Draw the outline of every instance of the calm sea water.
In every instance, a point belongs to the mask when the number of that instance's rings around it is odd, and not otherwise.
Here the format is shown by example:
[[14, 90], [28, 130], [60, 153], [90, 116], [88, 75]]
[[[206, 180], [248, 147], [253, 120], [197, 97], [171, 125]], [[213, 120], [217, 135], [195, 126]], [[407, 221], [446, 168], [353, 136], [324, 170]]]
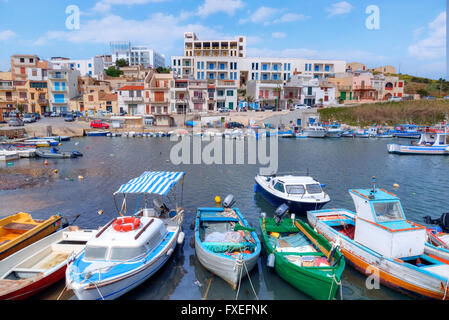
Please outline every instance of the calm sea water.
[[[49, 181], [41, 181], [39, 185], [19, 190], [0, 191], [0, 217], [22, 211], [31, 213], [35, 218], [45, 218], [58, 212], [66, 216], [81, 215], [75, 224], [83, 228], [99, 228], [117, 215], [113, 194], [122, 184], [146, 171], [186, 171], [183, 192], [183, 206], [185, 210], [184, 230], [187, 236], [184, 244], [158, 273], [139, 287], [120, 299], [203, 299], [209, 285], [207, 299], [235, 299], [235, 293], [222, 279], [213, 276], [198, 263], [193, 246], [191, 225], [198, 206], [215, 206], [214, 198], [217, 194], [223, 198], [231, 192], [237, 200], [236, 206], [245, 214], [251, 225], [257, 226], [261, 212], [272, 214], [275, 208], [263, 198], [254, 194], [254, 178], [259, 170], [259, 165], [174, 165], [168, 161], [171, 147], [175, 144], [167, 138], [123, 138], [87, 137], [72, 140], [63, 144], [62, 149], [67, 150], [77, 149], [85, 154], [82, 158], [63, 160], [49, 160], [47, 167], [40, 159], [23, 159], [14, 162], [14, 166], [0, 165], [0, 177], [15, 170], [37, 172], [58, 170]], [[309, 173], [325, 185], [332, 201], [325, 208], [341, 207], [353, 210], [353, 204], [348, 192], [348, 188], [370, 188], [372, 176], [376, 176], [379, 186], [394, 192], [400, 197], [408, 219], [422, 224], [424, 215], [438, 217], [449, 208], [447, 189], [449, 178], [449, 157], [431, 156], [401, 156], [387, 154], [386, 144], [393, 139], [279, 139], [279, 172]], [[262, 299], [309, 299], [304, 295], [266, 268], [266, 256], [262, 254], [257, 267], [250, 274], [257, 295]], [[409, 298], [384, 287], [379, 290], [369, 290], [365, 288], [365, 277], [347, 265], [343, 278], [343, 299], [407, 299]], [[65, 286], [63, 280], [51, 288], [35, 297], [35, 299], [56, 299]], [[244, 278], [239, 299], [255, 299], [249, 280]], [[134, 209], [137, 204], [137, 197], [129, 197], [128, 210]], [[72, 292], [64, 292], [62, 299], [74, 299]], [[399, 189], [393, 190], [394, 183], [401, 185]], [[396, 140], [407, 144], [409, 140]], [[103, 210], [103, 215], [98, 214], [98, 210]]]

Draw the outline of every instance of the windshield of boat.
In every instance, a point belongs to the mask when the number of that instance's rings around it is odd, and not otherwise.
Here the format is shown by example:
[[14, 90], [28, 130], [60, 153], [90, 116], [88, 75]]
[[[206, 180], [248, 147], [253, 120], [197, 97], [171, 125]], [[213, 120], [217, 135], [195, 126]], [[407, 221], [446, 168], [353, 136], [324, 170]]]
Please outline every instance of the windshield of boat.
[[299, 195], [301, 195], [305, 193], [305, 189], [303, 185], [287, 185], [286, 188], [288, 194]]
[[89, 260], [104, 260], [106, 259], [107, 247], [93, 246], [86, 246], [84, 257]]
[[144, 254], [146, 251], [144, 246], [140, 246], [138, 247], [114, 247], [111, 249], [110, 260], [115, 260], [124, 261], [133, 259], [138, 257]]
[[400, 205], [398, 201], [394, 201], [396, 202], [373, 202], [373, 206], [376, 216], [376, 218], [378, 222], [382, 222], [402, 220], [404, 219]]
[[320, 184], [307, 184], [306, 186], [308, 194], [317, 194], [322, 192], [322, 190]]

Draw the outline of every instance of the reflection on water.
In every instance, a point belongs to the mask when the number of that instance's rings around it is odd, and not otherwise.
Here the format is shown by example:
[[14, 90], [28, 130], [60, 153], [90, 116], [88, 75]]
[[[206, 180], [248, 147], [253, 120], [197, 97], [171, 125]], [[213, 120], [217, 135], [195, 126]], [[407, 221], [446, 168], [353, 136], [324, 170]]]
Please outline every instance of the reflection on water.
[[[254, 178], [258, 173], [259, 165], [174, 165], [168, 161], [171, 147], [175, 144], [164, 138], [122, 138], [86, 137], [63, 143], [61, 150], [80, 150], [85, 157], [73, 159], [56, 160], [49, 159], [46, 167], [42, 159], [22, 159], [14, 162], [13, 167], [0, 163], [0, 181], [4, 181], [12, 172], [47, 176], [44, 182], [25, 189], [0, 191], [0, 217], [22, 211], [29, 212], [36, 218], [45, 218], [58, 212], [66, 216], [82, 215], [75, 223], [83, 228], [97, 228], [111, 220], [117, 213], [112, 194], [124, 183], [148, 170], [185, 171], [183, 206], [186, 214], [183, 228], [186, 235], [184, 244], [158, 273], [138, 288], [125, 295], [121, 299], [202, 299], [209, 285], [207, 299], [234, 299], [235, 293], [226, 282], [212, 275], [199, 264], [194, 249], [189, 244], [194, 231], [190, 229], [198, 207], [215, 206], [214, 197], [218, 194], [222, 199], [231, 192], [235, 197], [239, 208], [250, 224], [258, 229], [260, 212], [266, 212], [270, 217], [276, 208], [260, 196], [254, 194]], [[320, 182], [325, 184], [332, 201], [324, 208], [347, 208], [354, 211], [353, 204], [347, 190], [351, 188], [370, 188], [372, 176], [376, 176], [379, 186], [395, 193], [400, 197], [408, 219], [420, 223], [425, 215], [437, 217], [448, 209], [447, 196], [447, 183], [449, 176], [449, 157], [427, 156], [400, 156], [387, 154], [386, 146], [390, 139], [279, 139], [279, 172], [290, 172], [309, 173]], [[262, 299], [309, 299], [266, 268], [266, 257], [263, 250], [258, 265], [250, 274], [258, 296]], [[366, 290], [364, 277], [348, 265], [343, 275], [343, 299], [407, 299], [407, 297], [383, 287], [379, 290]], [[62, 281], [53, 287], [39, 295], [35, 299], [56, 299], [66, 284]], [[241, 299], [254, 299], [250, 283], [245, 276], [239, 295]], [[134, 209], [137, 203], [137, 197], [131, 197], [128, 208]], [[62, 299], [70, 299], [72, 293], [64, 293]], [[400, 189], [394, 190], [392, 186], [399, 183]], [[104, 212], [101, 216], [96, 213], [100, 210]], [[58, 170], [57, 176], [53, 172], [54, 168]]]

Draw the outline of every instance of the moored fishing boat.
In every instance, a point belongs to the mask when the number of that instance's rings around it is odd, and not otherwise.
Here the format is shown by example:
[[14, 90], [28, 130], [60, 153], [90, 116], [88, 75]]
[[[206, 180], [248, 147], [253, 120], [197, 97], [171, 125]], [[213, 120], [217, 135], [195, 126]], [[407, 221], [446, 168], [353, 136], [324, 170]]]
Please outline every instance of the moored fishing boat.
[[259, 175], [255, 177], [255, 192], [259, 192], [274, 204], [278, 206], [286, 202], [292, 212], [297, 213], [305, 213], [309, 210], [320, 210], [326, 203], [330, 202], [330, 198], [328, 194], [324, 192], [320, 183], [313, 178], [309, 176], [277, 175], [265, 176]]
[[[183, 209], [176, 204], [176, 208], [172, 210], [159, 199], [153, 199], [154, 208], [141, 208], [131, 215], [114, 218], [98, 232], [87, 243], [85, 249], [73, 258], [68, 265], [66, 272], [66, 278], [67, 286], [74, 291], [78, 299], [83, 300], [115, 299], [136, 287], [153, 275], [164, 265], [173, 254], [177, 244], [182, 244], [184, 237], [181, 227], [183, 219]], [[145, 205], [147, 201], [146, 196], [153, 193], [165, 197], [176, 183], [183, 178], [184, 172], [144, 172], [141, 176], [133, 179], [119, 188], [113, 195], [120, 194], [124, 196], [121, 213], [126, 210], [126, 196], [133, 194], [145, 197]]]
[[7, 161], [16, 160], [20, 158], [19, 152], [18, 151], [8, 150], [0, 150], [0, 161]]
[[410, 145], [388, 144], [387, 147], [389, 153], [400, 154], [410, 154], [433, 155], [449, 155], [449, 134], [446, 130], [426, 129], [421, 135], [420, 139], [418, 143], [413, 143]]
[[250, 227], [248, 223], [240, 212], [238, 208], [233, 207], [234, 201], [233, 196], [228, 196], [223, 202], [223, 208], [198, 208], [195, 224], [195, 251], [199, 261], [206, 269], [228, 282], [235, 291], [242, 277], [246, 276], [253, 269], [257, 262], [261, 249], [261, 245], [254, 228]]
[[397, 124], [394, 129], [390, 132], [394, 137], [403, 138], [415, 139], [419, 139], [423, 130], [423, 128], [424, 127], [411, 124]]
[[295, 218], [293, 214], [291, 218], [282, 218], [288, 212], [288, 208], [285, 204], [276, 209], [275, 218], [267, 218], [264, 213], [260, 219], [260, 228], [265, 249], [268, 256], [267, 263], [269, 267], [273, 267], [278, 275], [287, 282], [299, 290], [315, 299], [326, 300], [330, 300], [334, 299], [341, 283], [341, 277], [345, 266], [345, 262], [342, 254], [323, 237], [317, 233], [305, 223]]
[[34, 243], [6, 258], [0, 261], [0, 300], [21, 300], [26, 299], [52, 285], [64, 277], [67, 264], [67, 260], [72, 254], [76, 254], [83, 249], [88, 239], [97, 232], [94, 230], [81, 230], [77, 227], [67, 227], [48, 236]]
[[75, 158], [83, 155], [77, 151], [67, 152], [63, 152], [57, 149], [58, 148], [53, 148], [49, 150], [43, 149], [38, 149], [36, 150], [36, 154], [38, 157], [45, 158], [63, 159], [66, 158]]
[[58, 146], [60, 142], [53, 139], [45, 139], [37, 138], [34, 138], [30, 139], [24, 140], [25, 143], [30, 143], [39, 147]]
[[374, 184], [372, 189], [351, 189], [349, 192], [354, 202], [357, 212], [355, 213], [345, 209], [337, 209], [314, 211], [308, 212], [308, 221], [317, 231], [330, 241], [339, 245], [341, 250], [347, 261], [359, 271], [367, 276], [376, 275], [381, 284], [410, 295], [436, 299], [449, 299], [449, 261], [438, 257], [426, 244], [426, 228], [420, 225], [406, 220], [399, 198], [383, 189], [376, 188]]
[[97, 130], [95, 131], [89, 131], [85, 134], [88, 136], [105, 136], [109, 133], [111, 132], [109, 131], [101, 130]]
[[315, 124], [311, 124], [304, 130], [304, 134], [311, 138], [322, 138], [326, 137], [327, 133], [327, 131], [323, 126]]
[[18, 213], [4, 218], [0, 220], [0, 260], [5, 258], [25, 247], [55, 232], [61, 225], [62, 217], [59, 215], [55, 215], [45, 220], [33, 219], [29, 213]]

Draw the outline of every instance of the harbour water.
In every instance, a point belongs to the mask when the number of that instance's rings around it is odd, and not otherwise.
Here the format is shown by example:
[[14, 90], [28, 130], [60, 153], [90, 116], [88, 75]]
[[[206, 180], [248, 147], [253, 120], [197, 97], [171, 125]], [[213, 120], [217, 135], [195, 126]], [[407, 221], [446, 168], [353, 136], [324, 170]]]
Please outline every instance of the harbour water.
[[[34, 159], [19, 159], [9, 166], [5, 163], [0, 164], [0, 208], [0, 217], [22, 211], [31, 213], [35, 218], [45, 218], [56, 213], [66, 216], [81, 215], [75, 224], [83, 228], [99, 228], [118, 214], [112, 195], [124, 183], [146, 171], [186, 171], [183, 192], [183, 207], [185, 211], [184, 229], [186, 236], [184, 244], [158, 273], [138, 288], [125, 295], [120, 299], [186, 299], [201, 300], [207, 292], [207, 299], [235, 299], [235, 292], [222, 280], [213, 276], [198, 263], [191, 239], [194, 231], [190, 228], [198, 206], [215, 206], [214, 198], [217, 194], [223, 198], [232, 192], [237, 201], [236, 205], [247, 218], [250, 223], [257, 228], [261, 211], [271, 215], [276, 208], [254, 192], [254, 177], [259, 171], [259, 165], [173, 165], [169, 160], [170, 148], [175, 144], [167, 138], [124, 138], [86, 137], [72, 140], [61, 145], [63, 150], [79, 149], [85, 156], [76, 159], [48, 160], [48, 165], [44, 165], [44, 160]], [[279, 139], [279, 172], [308, 173], [325, 185], [332, 201], [324, 208], [346, 208], [354, 210], [352, 201], [348, 193], [349, 188], [371, 188], [371, 177], [376, 176], [378, 185], [400, 196], [408, 220], [423, 223], [423, 217], [429, 215], [436, 218], [449, 209], [446, 186], [449, 179], [449, 157], [439, 156], [401, 156], [388, 154], [386, 145], [396, 139]], [[262, 254], [257, 267], [249, 274], [259, 299], [309, 299], [266, 268], [266, 256]], [[381, 286], [379, 290], [368, 290], [365, 285], [366, 278], [347, 265], [342, 278], [344, 299], [408, 299], [408, 297]], [[4, 184], [15, 171], [30, 177], [46, 174], [29, 186], [10, 191]], [[38, 295], [33, 299], [56, 299], [64, 288], [64, 280]], [[239, 299], [255, 299], [250, 283], [245, 277], [239, 294]], [[137, 196], [129, 202], [128, 209], [132, 210], [137, 203]], [[74, 299], [73, 293], [65, 292], [62, 299]], [[395, 183], [400, 185], [398, 189], [392, 189]], [[399, 143], [409, 143], [403, 138]]]

